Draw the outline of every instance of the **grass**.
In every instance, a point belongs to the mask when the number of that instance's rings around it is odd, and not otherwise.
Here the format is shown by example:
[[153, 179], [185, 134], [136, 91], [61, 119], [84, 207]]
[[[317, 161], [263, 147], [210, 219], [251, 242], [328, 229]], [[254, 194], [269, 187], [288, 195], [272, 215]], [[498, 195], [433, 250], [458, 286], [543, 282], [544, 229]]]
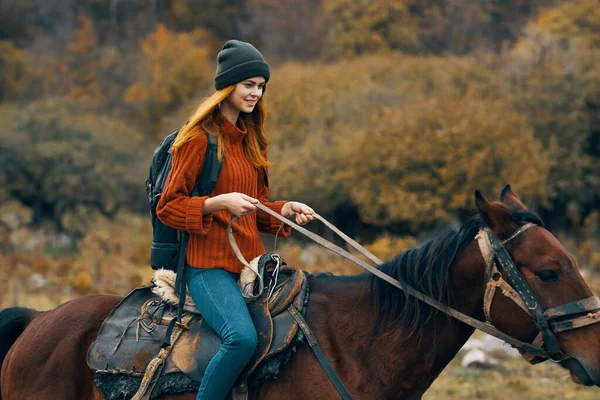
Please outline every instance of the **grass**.
[[423, 397], [424, 400], [463, 399], [484, 399], [497, 400], [520, 399], [559, 399], [596, 400], [600, 398], [600, 388], [588, 388], [575, 384], [571, 379], [567, 371], [552, 363], [547, 362], [533, 366], [520, 357], [503, 359], [502, 364], [504, 368], [502, 372], [494, 370], [464, 369], [460, 366], [460, 353], [444, 370]]

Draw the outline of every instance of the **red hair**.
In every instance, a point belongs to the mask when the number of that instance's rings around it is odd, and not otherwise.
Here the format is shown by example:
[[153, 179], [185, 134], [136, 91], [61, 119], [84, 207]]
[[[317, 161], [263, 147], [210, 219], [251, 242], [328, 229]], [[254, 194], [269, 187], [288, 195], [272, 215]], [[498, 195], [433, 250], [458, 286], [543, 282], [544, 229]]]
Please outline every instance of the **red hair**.
[[[198, 107], [192, 112], [187, 123], [182, 127], [171, 148], [171, 153], [174, 155], [183, 144], [206, 132], [213, 134], [218, 137], [218, 148], [219, 158], [222, 162], [224, 153], [224, 139], [215, 126], [219, 122], [219, 118], [223, 118], [218, 109], [218, 105], [228, 97], [233, 91], [236, 85], [233, 85], [217, 91], [202, 101]], [[264, 133], [264, 127], [266, 116], [264, 101], [262, 95], [251, 113], [240, 113], [240, 117], [243, 121], [246, 127], [247, 131], [243, 141], [243, 148], [246, 156], [251, 163], [257, 168], [264, 168], [269, 166], [265, 151], [268, 146], [268, 142]]]

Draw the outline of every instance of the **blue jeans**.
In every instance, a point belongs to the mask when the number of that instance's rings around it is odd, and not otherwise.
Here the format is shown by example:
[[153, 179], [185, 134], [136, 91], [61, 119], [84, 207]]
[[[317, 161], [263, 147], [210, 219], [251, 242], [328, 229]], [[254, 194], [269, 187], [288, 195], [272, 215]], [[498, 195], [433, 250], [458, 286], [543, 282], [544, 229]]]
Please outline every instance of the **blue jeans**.
[[205, 321], [223, 339], [223, 345], [210, 362], [204, 374], [197, 396], [197, 400], [205, 399], [214, 400], [224, 399], [253, 354], [257, 344], [257, 333], [240, 290], [236, 282], [237, 275], [219, 268], [211, 269], [194, 268], [188, 266], [187, 279], [189, 290], [197, 308], [203, 316]]

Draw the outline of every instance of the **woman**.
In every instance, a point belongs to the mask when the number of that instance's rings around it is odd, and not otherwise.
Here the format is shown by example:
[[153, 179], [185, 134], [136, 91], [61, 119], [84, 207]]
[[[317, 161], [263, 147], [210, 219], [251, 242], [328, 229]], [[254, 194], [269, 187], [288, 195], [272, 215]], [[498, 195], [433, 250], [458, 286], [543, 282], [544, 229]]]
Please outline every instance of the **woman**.
[[[249, 214], [233, 223], [236, 240], [245, 258], [250, 260], [265, 252], [258, 231], [276, 234], [281, 222], [255, 207], [258, 202], [285, 217], [295, 214], [296, 222], [303, 224], [313, 219], [311, 208], [299, 202], [268, 201], [269, 190], [267, 174], [267, 141], [263, 130], [265, 114], [262, 96], [270, 76], [270, 70], [261, 53], [249, 43], [233, 40], [226, 43], [217, 58], [217, 72], [214, 79], [216, 92], [201, 103], [188, 122], [180, 131], [172, 147], [173, 163], [169, 177], [157, 208], [157, 215], [164, 224], [191, 233], [186, 257], [188, 285], [193, 300], [206, 321], [222, 338], [224, 344], [208, 365], [196, 399], [224, 399], [255, 350], [257, 334], [236, 281], [243, 267], [230, 247], [226, 234], [226, 228], [232, 214], [239, 216]], [[210, 196], [189, 197], [203, 164], [208, 142], [204, 132], [217, 135], [219, 159], [224, 161], [220, 176]], [[281, 236], [288, 237], [291, 229], [286, 226]]]

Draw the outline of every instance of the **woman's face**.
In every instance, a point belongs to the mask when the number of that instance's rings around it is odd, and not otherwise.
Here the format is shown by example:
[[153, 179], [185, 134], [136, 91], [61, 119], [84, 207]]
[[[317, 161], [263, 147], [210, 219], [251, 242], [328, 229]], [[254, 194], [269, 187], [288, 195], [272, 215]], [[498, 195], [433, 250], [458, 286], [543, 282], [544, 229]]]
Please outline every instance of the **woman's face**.
[[247, 113], [251, 113], [261, 96], [262, 96], [265, 84], [265, 79], [262, 77], [253, 77], [237, 83], [232, 93], [227, 98], [228, 102], [235, 108], [241, 112]]

